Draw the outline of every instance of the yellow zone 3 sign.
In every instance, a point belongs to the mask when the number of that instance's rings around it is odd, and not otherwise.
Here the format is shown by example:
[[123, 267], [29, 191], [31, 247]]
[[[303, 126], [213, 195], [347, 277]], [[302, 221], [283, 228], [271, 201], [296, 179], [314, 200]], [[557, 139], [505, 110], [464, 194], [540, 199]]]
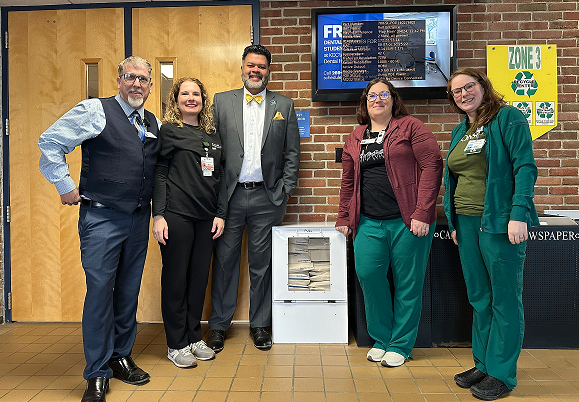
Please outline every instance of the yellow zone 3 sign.
[[556, 45], [527, 45], [523, 46], [511, 45], [487, 45], [487, 74], [491, 80], [495, 89], [502, 94], [508, 103], [518, 108], [528, 120], [533, 140], [549, 131], [557, 125], [557, 58]]

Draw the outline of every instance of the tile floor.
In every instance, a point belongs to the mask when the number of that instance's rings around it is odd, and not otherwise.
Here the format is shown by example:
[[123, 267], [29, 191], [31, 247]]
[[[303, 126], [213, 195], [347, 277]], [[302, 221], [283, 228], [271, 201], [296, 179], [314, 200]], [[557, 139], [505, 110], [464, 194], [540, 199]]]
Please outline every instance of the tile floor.
[[[229, 330], [225, 348], [214, 361], [202, 362], [195, 369], [178, 369], [166, 357], [166, 346], [162, 324], [140, 324], [133, 355], [136, 362], [153, 376], [151, 382], [141, 387], [128, 385], [113, 379], [107, 397], [107, 402], [128, 401], [147, 402], [151, 401], [240, 402], [356, 402], [476, 401], [468, 390], [457, 387], [453, 380], [454, 374], [472, 366], [471, 350], [467, 348], [446, 348], [414, 349], [414, 360], [398, 368], [386, 368], [366, 360], [367, 349], [357, 347], [352, 337], [348, 345], [324, 344], [275, 344], [269, 352], [257, 351], [248, 335], [248, 324], [236, 324]], [[80, 323], [13, 323], [0, 326], [0, 401], [38, 401], [42, 402], [63, 401], [80, 401], [86, 384], [81, 374], [84, 367]], [[541, 401], [579, 401], [579, 350], [530, 350], [523, 351], [519, 360], [519, 384], [511, 394], [500, 400]]]

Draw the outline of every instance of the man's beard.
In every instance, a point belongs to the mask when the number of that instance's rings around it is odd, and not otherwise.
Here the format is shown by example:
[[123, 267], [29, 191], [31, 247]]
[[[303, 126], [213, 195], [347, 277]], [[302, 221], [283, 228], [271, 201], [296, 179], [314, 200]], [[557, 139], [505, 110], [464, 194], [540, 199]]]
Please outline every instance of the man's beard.
[[134, 99], [129, 92], [127, 98], [128, 102], [127, 102], [131, 107], [135, 109], [139, 109], [144, 103], [145, 99], [144, 97]]
[[248, 89], [252, 89], [261, 90], [265, 89], [267, 85], [269, 80], [269, 76], [261, 76], [261, 81], [257, 82], [252, 82], [250, 79], [249, 75], [243, 74], [242, 72], [242, 80], [244, 84], [244, 86]]

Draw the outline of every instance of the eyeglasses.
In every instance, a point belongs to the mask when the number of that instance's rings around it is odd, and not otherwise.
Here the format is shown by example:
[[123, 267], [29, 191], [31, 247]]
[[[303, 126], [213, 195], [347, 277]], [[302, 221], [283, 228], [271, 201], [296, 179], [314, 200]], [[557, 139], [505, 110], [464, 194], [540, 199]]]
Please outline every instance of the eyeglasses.
[[374, 93], [368, 93], [367, 96], [367, 100], [371, 102], [375, 102], [376, 101], [378, 97], [382, 100], [386, 100], [391, 96], [389, 92], [382, 92], [378, 94]]
[[130, 84], [134, 83], [136, 79], [138, 79], [140, 84], [143, 85], [147, 85], [151, 82], [151, 78], [149, 77], [139, 75], [138, 77], [137, 75], [130, 73], [125, 73], [121, 75], [120, 75], [126, 82]]
[[461, 87], [450, 90], [449, 93], [450, 93], [456, 98], [460, 97], [462, 95], [462, 91], [463, 89], [467, 92], [471, 92], [474, 88], [476, 86], [477, 82], [471, 82]]

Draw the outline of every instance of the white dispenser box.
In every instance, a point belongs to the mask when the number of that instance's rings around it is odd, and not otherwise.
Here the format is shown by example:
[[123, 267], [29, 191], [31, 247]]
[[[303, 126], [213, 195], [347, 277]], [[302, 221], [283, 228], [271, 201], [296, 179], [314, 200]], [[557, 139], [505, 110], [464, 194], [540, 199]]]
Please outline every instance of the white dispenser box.
[[335, 229], [333, 225], [321, 223], [309, 225], [300, 224], [272, 227], [272, 295], [273, 299], [272, 312], [272, 330], [274, 343], [348, 343], [347, 278], [346, 237]]

